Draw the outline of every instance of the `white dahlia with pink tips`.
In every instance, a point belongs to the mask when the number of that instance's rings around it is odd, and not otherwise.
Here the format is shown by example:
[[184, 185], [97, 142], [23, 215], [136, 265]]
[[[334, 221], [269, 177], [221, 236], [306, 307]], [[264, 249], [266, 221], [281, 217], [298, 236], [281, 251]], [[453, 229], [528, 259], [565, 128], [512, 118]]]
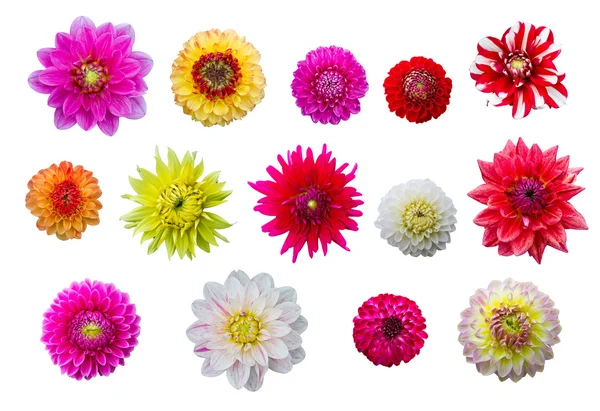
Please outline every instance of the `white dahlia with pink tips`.
[[206, 283], [204, 287], [204, 299], [195, 300], [191, 307], [198, 320], [187, 329], [187, 337], [195, 343], [194, 352], [199, 356], [205, 359], [201, 371], [204, 376], [213, 377], [226, 373], [230, 384], [237, 389], [244, 387], [250, 391], [256, 391], [261, 388], [266, 372], [270, 369], [279, 373], [286, 373], [305, 358], [301, 335], [307, 328], [307, 321], [301, 314], [301, 308], [296, 302], [296, 291], [290, 287], [275, 287], [273, 279], [269, 274], [261, 273], [251, 279], [241, 270], [231, 272], [223, 285], [213, 282]]
[[563, 82], [565, 74], [559, 72], [553, 61], [561, 53], [561, 46], [555, 43], [552, 31], [544, 26], [536, 27], [529, 23], [518, 22], [504, 33], [501, 39], [493, 37], [485, 37], [478, 42], [478, 54], [470, 69], [471, 76], [476, 82], [477, 89], [490, 95], [488, 102], [496, 106], [512, 106], [513, 118], [520, 119], [528, 116], [532, 109], [551, 108], [558, 108], [565, 104], [568, 94]]

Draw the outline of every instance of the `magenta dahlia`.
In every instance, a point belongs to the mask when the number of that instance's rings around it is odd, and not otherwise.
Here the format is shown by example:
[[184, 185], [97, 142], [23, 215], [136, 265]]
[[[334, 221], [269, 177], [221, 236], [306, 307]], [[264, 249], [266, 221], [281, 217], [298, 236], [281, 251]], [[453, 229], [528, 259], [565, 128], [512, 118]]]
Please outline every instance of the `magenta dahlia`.
[[561, 52], [560, 46], [554, 42], [554, 37], [551, 30], [543, 26], [537, 28], [529, 23], [518, 22], [512, 27], [506, 30], [501, 39], [493, 37], [485, 37], [478, 42], [478, 54], [470, 69], [471, 76], [476, 82], [477, 89], [486, 93], [491, 93], [488, 102], [496, 106], [512, 106], [512, 112], [513, 118], [518, 119], [526, 117], [534, 109], [539, 109], [547, 107], [558, 108], [565, 104], [568, 94], [566, 89], [562, 82], [566, 75], [559, 72], [553, 61]]
[[98, 375], [107, 376], [113, 372], [118, 365], [124, 365], [124, 359], [129, 357], [138, 342], [140, 317], [136, 313], [136, 306], [130, 303], [128, 294], [120, 291], [113, 285], [87, 279], [79, 283], [75, 282], [58, 294], [50, 308], [44, 314], [42, 342], [46, 345], [54, 364], [59, 365], [62, 373], [78, 380], [84, 378], [88, 380]]
[[355, 345], [358, 351], [364, 354], [373, 364], [386, 366], [399, 365], [401, 361], [407, 363], [420, 353], [421, 349], [424, 345], [424, 339], [428, 338], [426, 331], [425, 319], [422, 315], [421, 311], [415, 302], [405, 297], [389, 294], [381, 294], [366, 301], [358, 310], [358, 314], [354, 319], [354, 327], [353, 334]]
[[368, 89], [365, 70], [358, 62], [351, 52], [340, 47], [331, 46], [329, 47], [320, 47], [309, 52], [304, 60], [298, 62], [292, 83], [292, 94], [296, 99], [297, 106], [301, 108], [302, 114], [310, 116], [314, 123], [331, 124], [337, 124], [342, 120], [348, 120], [351, 114], [356, 114], [360, 112], [360, 98], [364, 97]]
[[98, 27], [87, 17], [78, 17], [72, 23], [69, 34], [60, 32], [56, 35], [55, 48], [42, 48], [37, 53], [38, 59], [46, 69], [33, 72], [29, 77], [29, 84], [33, 90], [43, 94], [49, 94], [48, 105], [55, 108], [54, 121], [56, 127], [61, 130], [68, 129], [77, 123], [81, 128], [87, 131], [97, 125], [104, 134], [111, 136], [115, 134], [119, 125], [119, 118], [140, 119], [146, 114], [146, 104], [143, 96], [148, 88], [143, 78], [150, 72], [154, 62], [147, 54], [137, 51], [132, 51], [135, 36], [133, 28], [127, 24], [114, 25], [106, 22]]
[[265, 196], [258, 201], [259, 205], [255, 206], [254, 210], [274, 218], [262, 227], [263, 232], [268, 232], [270, 237], [287, 233], [287, 237], [281, 250], [281, 255], [291, 248], [293, 248], [293, 263], [306, 243], [310, 258], [318, 251], [320, 240], [325, 256], [329, 244], [333, 241], [345, 250], [350, 251], [340, 231], [345, 230], [358, 231], [358, 225], [352, 218], [361, 216], [362, 212], [354, 209], [364, 202], [354, 198], [362, 195], [354, 188], [346, 185], [355, 178], [356, 164], [348, 174], [343, 172], [349, 165], [347, 162], [336, 168], [336, 160], [324, 144], [321, 154], [315, 160], [311, 149], [307, 148], [305, 159], [300, 145], [294, 152], [288, 152], [287, 161], [279, 154], [278, 161], [282, 168], [281, 172], [271, 165], [266, 170], [274, 181], [259, 181], [255, 183], [249, 182], [250, 186]]

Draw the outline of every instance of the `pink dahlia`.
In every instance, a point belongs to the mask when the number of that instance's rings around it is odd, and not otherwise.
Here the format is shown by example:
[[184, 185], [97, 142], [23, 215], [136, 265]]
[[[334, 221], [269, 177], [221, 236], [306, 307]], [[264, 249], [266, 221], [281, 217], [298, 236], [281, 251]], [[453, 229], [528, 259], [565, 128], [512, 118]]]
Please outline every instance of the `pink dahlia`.
[[512, 114], [515, 119], [526, 117], [532, 109], [540, 109], [545, 107], [558, 108], [565, 104], [568, 94], [562, 82], [565, 78], [565, 74], [558, 72], [553, 61], [561, 52], [560, 46], [554, 43], [554, 37], [551, 30], [543, 26], [537, 28], [529, 23], [518, 22], [506, 31], [500, 40], [494, 37], [485, 37], [478, 42], [478, 54], [470, 69], [472, 78], [476, 81], [477, 90], [491, 94], [488, 101], [496, 106], [512, 106]]
[[509, 139], [503, 151], [495, 154], [493, 163], [478, 160], [484, 183], [467, 195], [488, 207], [474, 218], [475, 224], [484, 227], [483, 245], [487, 247], [498, 246], [498, 253], [504, 256], [521, 255], [527, 252], [540, 264], [546, 245], [567, 253], [566, 239], [566, 229], [588, 229], [584, 218], [568, 201], [585, 188], [573, 184], [583, 168], [569, 168], [569, 156], [557, 158], [558, 145], [542, 152], [536, 143], [529, 149], [520, 137], [516, 146]]
[[336, 160], [324, 144], [321, 154], [315, 160], [311, 148], [307, 149], [305, 159], [300, 145], [294, 152], [288, 152], [287, 163], [280, 154], [277, 159], [283, 170], [270, 166], [266, 170], [274, 181], [259, 181], [255, 183], [249, 182], [250, 186], [265, 196], [258, 201], [259, 205], [255, 206], [254, 210], [274, 218], [262, 227], [263, 232], [268, 232], [270, 237], [288, 233], [280, 253], [282, 254], [293, 247], [293, 262], [295, 262], [300, 251], [307, 243], [310, 259], [318, 249], [319, 239], [326, 256], [328, 244], [333, 241], [345, 250], [350, 251], [340, 231], [347, 230], [358, 231], [358, 225], [352, 218], [361, 216], [362, 212], [354, 209], [364, 202], [353, 198], [362, 195], [354, 188], [346, 185], [355, 178], [356, 164], [348, 174], [343, 173], [349, 164], [346, 162], [336, 169]]
[[416, 303], [406, 297], [389, 294], [381, 294], [368, 300], [358, 309], [358, 314], [354, 319], [354, 327], [353, 334], [355, 345], [358, 351], [364, 354], [373, 364], [386, 366], [399, 365], [401, 361], [407, 363], [420, 353], [421, 349], [424, 345], [424, 341], [428, 336], [425, 330], [425, 319]]
[[29, 85], [36, 91], [43, 94], [49, 94], [48, 105], [55, 108], [54, 121], [56, 127], [61, 130], [68, 129], [77, 123], [81, 128], [87, 131], [97, 125], [104, 134], [111, 136], [115, 134], [119, 125], [119, 118], [140, 119], [146, 114], [146, 105], [143, 96], [148, 88], [143, 78], [151, 71], [153, 60], [145, 53], [132, 51], [135, 36], [133, 28], [127, 24], [114, 25], [106, 22], [98, 27], [87, 17], [77, 17], [72, 24], [69, 34], [60, 32], [56, 35], [55, 48], [42, 48], [37, 53], [38, 59], [46, 69], [33, 72], [29, 77]]
[[360, 98], [364, 97], [368, 89], [365, 70], [358, 62], [351, 52], [340, 47], [331, 46], [329, 47], [321, 47], [309, 52], [304, 60], [298, 62], [292, 85], [292, 94], [296, 99], [296, 105], [301, 108], [302, 115], [309, 115], [314, 123], [331, 124], [337, 124], [342, 120], [348, 120], [351, 114], [356, 114], [360, 112]]
[[79, 283], [75, 282], [58, 294], [50, 308], [44, 314], [42, 341], [46, 346], [55, 365], [59, 365], [62, 373], [78, 380], [84, 378], [89, 380], [97, 375], [107, 376], [113, 372], [118, 365], [124, 365], [124, 359], [129, 357], [138, 342], [140, 317], [136, 313], [135, 305], [129, 303], [129, 295], [120, 291], [113, 285], [87, 279]]

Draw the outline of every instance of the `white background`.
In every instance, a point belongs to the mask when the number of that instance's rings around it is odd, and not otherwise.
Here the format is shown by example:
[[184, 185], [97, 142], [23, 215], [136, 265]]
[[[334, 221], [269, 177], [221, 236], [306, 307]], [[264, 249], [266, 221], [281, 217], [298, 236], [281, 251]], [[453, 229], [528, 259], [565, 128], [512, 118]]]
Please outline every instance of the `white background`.
[[[342, 409], [456, 408], [497, 410], [509, 408], [590, 409], [597, 388], [598, 294], [597, 246], [594, 231], [598, 225], [599, 174], [597, 152], [597, 15], [576, 2], [466, 2], [460, 6], [451, 1], [364, 3], [321, 1], [282, 2], [236, 1], [137, 2], [105, 1], [14, 1], [1, 12], [2, 63], [0, 67], [3, 157], [1, 168], [2, 283], [0, 290], [0, 377], [2, 384], [0, 407], [5, 410], [237, 409], [302, 410], [312, 407]], [[190, 308], [206, 281], [223, 282], [232, 269], [272, 273], [277, 284], [294, 286], [310, 328], [303, 335], [307, 358], [286, 376], [270, 371], [260, 392], [235, 391], [224, 376], [211, 379], [200, 375], [202, 360], [194, 355], [184, 331], [195, 319]], [[36, 59], [37, 49], [53, 46], [55, 32], [68, 31], [73, 18], [87, 14], [97, 24], [130, 22], [136, 30], [135, 49], [150, 54], [156, 64], [147, 78], [148, 116], [138, 121], [123, 120], [116, 135], [109, 139], [97, 129], [58, 131], [53, 126], [53, 109], [46, 106], [47, 96], [35, 93], [27, 84], [28, 74], [43, 67]], [[529, 257], [501, 257], [481, 245], [483, 230], [471, 221], [483, 207], [465, 194], [482, 182], [476, 159], [491, 160], [507, 141], [521, 137], [546, 149], [559, 143], [559, 155], [571, 155], [571, 165], [585, 167], [578, 181], [587, 189], [571, 201], [586, 218], [590, 231], [568, 231], [568, 255], [547, 247], [541, 266]], [[351, 252], [332, 246], [329, 255], [309, 259], [305, 249], [296, 264], [291, 264], [291, 254], [279, 255], [284, 237], [270, 238], [259, 228], [269, 219], [252, 210], [260, 196], [246, 182], [268, 178], [265, 167], [276, 162], [276, 156], [300, 144], [318, 150], [326, 142], [340, 162], [359, 163], [355, 185], [364, 196], [363, 217], [358, 218], [360, 232], [345, 233]], [[135, 174], [136, 165], [151, 169], [156, 145], [165, 153], [169, 145], [181, 156], [187, 150], [198, 151], [208, 171], [219, 170], [233, 193], [228, 203], [214, 210], [237, 225], [223, 232], [231, 242], [193, 260], [168, 259], [164, 247], [150, 256], [118, 219], [135, 205], [119, 196], [132, 192], [127, 177]], [[557, 303], [563, 328], [554, 358], [536, 378], [500, 383], [495, 376], [483, 377], [464, 360], [456, 326], [474, 290], [510, 276], [521, 281], [533, 281]], [[130, 295], [142, 318], [140, 343], [129, 359], [110, 376], [82, 382], [61, 375], [40, 342], [42, 315], [60, 289], [87, 277], [113, 283]], [[258, 48], [267, 83], [265, 100], [242, 121], [209, 129], [190, 120], [173, 102], [170, 79], [171, 65], [183, 43], [197, 31], [233, 28]], [[549, 26], [564, 49], [555, 64], [567, 74], [568, 105], [558, 110], [533, 111], [525, 120], [513, 121], [509, 108], [486, 107], [486, 95], [477, 91], [468, 71], [479, 39], [487, 35], [499, 36], [518, 20]], [[430, 258], [412, 258], [387, 245], [374, 226], [379, 200], [391, 186], [415, 178], [431, 178], [455, 201], [458, 223], [449, 248]], [[315, 125], [296, 108], [289, 86], [297, 63], [310, 49], [334, 44], [351, 50], [366, 70], [370, 89], [361, 102], [361, 113], [336, 126]], [[25, 207], [26, 183], [38, 170], [67, 159], [94, 172], [103, 192], [100, 226], [87, 228], [82, 240], [62, 242], [35, 229], [35, 219]], [[429, 337], [421, 354], [411, 362], [390, 369], [374, 366], [354, 349], [352, 336], [353, 318], [363, 301], [382, 292], [402, 294], [418, 302], [426, 318]], [[450, 107], [441, 118], [416, 126], [389, 113], [381, 85], [392, 65], [416, 55], [428, 56], [443, 65], [453, 82]]]

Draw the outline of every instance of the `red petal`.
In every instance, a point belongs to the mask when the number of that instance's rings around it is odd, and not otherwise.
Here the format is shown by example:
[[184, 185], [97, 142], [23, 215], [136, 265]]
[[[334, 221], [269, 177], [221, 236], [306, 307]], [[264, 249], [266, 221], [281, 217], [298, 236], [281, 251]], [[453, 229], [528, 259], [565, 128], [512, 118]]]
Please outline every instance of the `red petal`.
[[487, 208], [480, 212], [474, 219], [474, 223], [479, 226], [485, 227], [497, 224], [503, 220], [500, 214], [497, 210], [494, 210]]
[[479, 202], [483, 204], [487, 204], [490, 196], [494, 194], [500, 193], [502, 192], [501, 188], [491, 184], [483, 184], [468, 193], [468, 196]]
[[516, 218], [514, 219], [504, 219], [499, 223], [498, 228], [497, 234], [500, 241], [505, 242], [510, 242], [516, 239], [521, 233], [521, 219]]

